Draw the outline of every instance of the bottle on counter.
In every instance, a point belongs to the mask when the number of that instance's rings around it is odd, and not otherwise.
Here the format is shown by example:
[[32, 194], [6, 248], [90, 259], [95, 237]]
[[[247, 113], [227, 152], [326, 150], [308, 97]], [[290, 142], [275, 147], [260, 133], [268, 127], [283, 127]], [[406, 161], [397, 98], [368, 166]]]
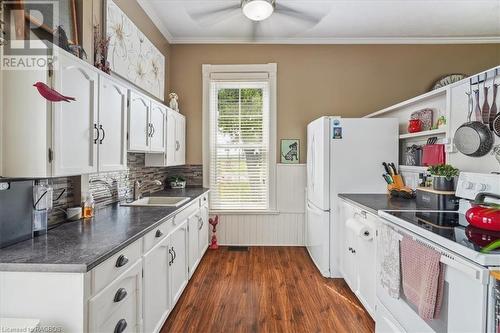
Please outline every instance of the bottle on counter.
[[88, 192], [85, 196], [84, 199], [82, 207], [83, 214], [83, 218], [89, 218], [93, 217], [94, 213], [94, 208], [95, 204], [94, 199], [92, 194]]

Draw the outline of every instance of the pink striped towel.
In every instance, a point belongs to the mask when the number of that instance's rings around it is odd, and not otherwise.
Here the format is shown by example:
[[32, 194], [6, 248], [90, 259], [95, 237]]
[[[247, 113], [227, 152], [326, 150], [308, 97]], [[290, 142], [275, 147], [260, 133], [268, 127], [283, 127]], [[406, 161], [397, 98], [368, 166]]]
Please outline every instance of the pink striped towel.
[[440, 262], [441, 254], [433, 249], [422, 244], [405, 235], [401, 242], [401, 258], [402, 276], [403, 292], [407, 299], [417, 307], [419, 316], [426, 320], [438, 318], [440, 313], [444, 283], [444, 274]]

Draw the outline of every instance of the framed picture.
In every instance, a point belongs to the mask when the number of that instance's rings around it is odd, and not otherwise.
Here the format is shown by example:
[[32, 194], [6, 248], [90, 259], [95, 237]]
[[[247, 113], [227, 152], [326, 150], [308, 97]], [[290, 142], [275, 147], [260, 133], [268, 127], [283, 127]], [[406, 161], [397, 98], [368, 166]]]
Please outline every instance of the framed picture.
[[165, 70], [165, 57], [141, 31], [127, 15], [111, 0], [105, 0], [104, 5], [105, 16], [103, 15], [105, 21], [103, 25], [105, 31], [104, 35], [110, 37], [110, 40], [107, 58], [111, 69], [114, 73], [129, 81], [161, 100], [164, 100]]
[[281, 139], [280, 149], [281, 163], [286, 164], [298, 164], [300, 160], [300, 139]]
[[78, 32], [76, 0], [59, 0], [57, 9], [58, 17], [54, 17], [54, 7], [50, 2], [19, 1], [18, 3], [10, 5], [10, 9], [20, 11], [24, 11], [24, 23], [21, 17], [16, 17], [16, 39], [27, 39], [30, 30], [41, 39], [52, 40], [54, 34], [59, 24], [67, 34], [69, 43], [75, 45], [79, 45]]

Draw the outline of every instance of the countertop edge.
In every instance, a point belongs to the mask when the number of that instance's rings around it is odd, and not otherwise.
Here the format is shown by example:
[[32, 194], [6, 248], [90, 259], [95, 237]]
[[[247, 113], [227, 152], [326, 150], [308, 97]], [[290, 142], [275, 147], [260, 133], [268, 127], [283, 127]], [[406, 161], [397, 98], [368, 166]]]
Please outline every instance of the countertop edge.
[[200, 190], [200, 194], [192, 198], [172, 212], [152, 224], [105, 253], [95, 260], [89, 263], [75, 264], [53, 264], [31, 263], [0, 263], [0, 273], [17, 272], [46, 273], [79, 273], [83, 274], [87, 273], [117, 253], [136, 241], [137, 241], [149, 232], [175, 215], [211, 190], [207, 188], [201, 187]]
[[374, 215], [378, 215], [378, 210], [376, 210], [372, 208], [362, 204], [352, 199], [347, 197], [347, 195], [342, 194], [338, 194], [338, 197], [343, 200], [359, 207]]

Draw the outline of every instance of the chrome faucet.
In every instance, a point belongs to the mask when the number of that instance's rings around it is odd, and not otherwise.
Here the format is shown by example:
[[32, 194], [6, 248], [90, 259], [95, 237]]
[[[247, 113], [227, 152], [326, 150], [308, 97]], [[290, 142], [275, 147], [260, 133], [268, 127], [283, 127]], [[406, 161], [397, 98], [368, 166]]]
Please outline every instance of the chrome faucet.
[[160, 186], [162, 185], [162, 182], [158, 180], [150, 180], [140, 181], [138, 180], [134, 182], [134, 201], [142, 198], [142, 194], [143, 194], [141, 190], [143, 187], [149, 184], [152, 184]]

